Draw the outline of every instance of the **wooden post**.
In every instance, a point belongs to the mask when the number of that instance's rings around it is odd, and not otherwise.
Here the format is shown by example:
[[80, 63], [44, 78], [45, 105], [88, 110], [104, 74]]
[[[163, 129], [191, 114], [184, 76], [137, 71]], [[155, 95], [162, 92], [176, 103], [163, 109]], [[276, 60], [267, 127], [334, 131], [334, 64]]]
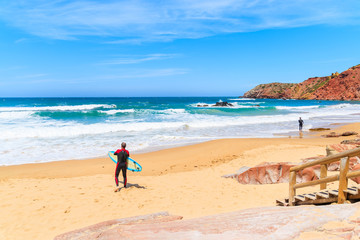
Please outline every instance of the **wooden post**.
[[[328, 177], [327, 176], [327, 164], [322, 164], [321, 166], [320, 179]], [[321, 185], [320, 183], [320, 190], [326, 189], [327, 185], [326, 183], [322, 183]]]
[[295, 205], [294, 202], [294, 196], [296, 195], [296, 191], [294, 187], [294, 186], [296, 183], [296, 171], [291, 171], [289, 177], [289, 204], [290, 206], [294, 206]]
[[346, 201], [347, 193], [346, 193], [343, 191], [347, 189], [348, 181], [346, 175], [347, 175], [349, 167], [349, 157], [345, 157], [340, 160], [340, 168], [339, 181], [338, 200], [338, 204], [342, 204]]

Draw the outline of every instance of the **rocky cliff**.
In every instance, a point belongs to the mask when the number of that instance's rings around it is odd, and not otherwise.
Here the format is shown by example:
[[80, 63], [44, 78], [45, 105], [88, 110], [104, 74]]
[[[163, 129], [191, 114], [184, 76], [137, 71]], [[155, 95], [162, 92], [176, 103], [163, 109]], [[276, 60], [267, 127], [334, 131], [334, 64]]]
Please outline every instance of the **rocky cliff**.
[[284, 83], [277, 83], [261, 84], [244, 94], [244, 97], [249, 98], [269, 98], [278, 99], [282, 98], [291, 99], [307, 99], [330, 100], [360, 100], [360, 64], [359, 64], [341, 73], [333, 73], [331, 76], [310, 78], [298, 84]]

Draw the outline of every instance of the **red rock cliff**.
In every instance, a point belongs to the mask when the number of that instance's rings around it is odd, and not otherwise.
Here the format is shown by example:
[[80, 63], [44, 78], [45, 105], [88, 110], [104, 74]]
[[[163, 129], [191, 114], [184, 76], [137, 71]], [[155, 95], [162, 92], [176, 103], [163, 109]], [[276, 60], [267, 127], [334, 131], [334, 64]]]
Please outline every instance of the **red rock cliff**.
[[360, 64], [359, 64], [341, 73], [333, 73], [331, 76], [310, 78], [298, 84], [282, 83], [277, 83], [261, 84], [244, 94], [244, 97], [251, 98], [273, 98], [277, 99], [281, 98], [292, 99], [307, 99], [330, 100], [360, 100]]

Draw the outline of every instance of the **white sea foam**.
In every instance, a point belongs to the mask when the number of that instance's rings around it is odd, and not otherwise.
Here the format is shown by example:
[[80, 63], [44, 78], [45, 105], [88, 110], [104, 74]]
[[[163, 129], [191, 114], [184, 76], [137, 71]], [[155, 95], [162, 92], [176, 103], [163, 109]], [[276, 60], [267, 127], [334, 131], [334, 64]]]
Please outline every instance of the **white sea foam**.
[[32, 117], [30, 116], [36, 112], [33, 111], [14, 111], [10, 112], [10, 111], [8, 112], [0, 112], [0, 119], [7, 120], [22, 119]]
[[147, 114], [152, 114], [154, 116], [161, 114], [159, 115], [177, 115], [186, 113], [188, 112], [184, 109], [173, 109], [172, 108], [168, 109], [161, 110], [155, 109], [143, 109], [137, 110], [138, 113]]
[[[247, 104], [254, 105], [261, 104], [265, 104], [265, 102], [240, 102], [241, 105], [242, 104]], [[236, 103], [239, 104], [239, 102], [235, 102]], [[234, 102], [231, 102], [233, 105]]]
[[100, 108], [113, 108], [117, 107], [115, 105], [101, 104], [90, 104], [86, 105], [79, 105], [59, 106], [52, 106], [32, 107], [0, 107], [0, 112], [27, 111], [73, 111], [86, 110], [90, 110]]
[[327, 107], [327, 108], [338, 109], [344, 108], [355, 107], [359, 107], [360, 109], [360, 105], [358, 104], [343, 103], [343, 104], [332, 105]]
[[186, 113], [186, 110], [184, 109], [166, 109], [164, 110], [156, 110], [157, 114], [158, 113], [173, 114]]
[[320, 105], [313, 105], [311, 106], [276, 106], [276, 109], [281, 110], [295, 110], [310, 109], [316, 109], [320, 107]]
[[133, 113], [136, 111], [133, 109], [120, 109], [118, 110], [109, 110], [103, 111], [105, 110], [101, 110], [98, 112], [104, 113], [109, 115], [113, 115], [119, 113]]

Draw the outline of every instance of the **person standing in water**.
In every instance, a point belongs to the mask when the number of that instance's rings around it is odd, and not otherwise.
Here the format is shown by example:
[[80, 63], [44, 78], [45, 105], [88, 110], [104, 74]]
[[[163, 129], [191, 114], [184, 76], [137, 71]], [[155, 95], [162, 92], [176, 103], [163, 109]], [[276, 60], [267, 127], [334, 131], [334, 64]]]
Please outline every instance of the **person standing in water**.
[[119, 191], [121, 189], [117, 186], [119, 186], [119, 182], [118, 177], [121, 170], [122, 172], [124, 183], [124, 188], [126, 188], [127, 180], [127, 161], [130, 155], [128, 150], [126, 150], [126, 144], [127, 143], [123, 142], [121, 144], [121, 149], [116, 150], [113, 155], [117, 155], [117, 163], [115, 173], [115, 179], [116, 187], [115, 192]]
[[302, 131], [303, 126], [304, 122], [301, 118], [301, 116], [298, 121], [299, 125], [299, 131]]

